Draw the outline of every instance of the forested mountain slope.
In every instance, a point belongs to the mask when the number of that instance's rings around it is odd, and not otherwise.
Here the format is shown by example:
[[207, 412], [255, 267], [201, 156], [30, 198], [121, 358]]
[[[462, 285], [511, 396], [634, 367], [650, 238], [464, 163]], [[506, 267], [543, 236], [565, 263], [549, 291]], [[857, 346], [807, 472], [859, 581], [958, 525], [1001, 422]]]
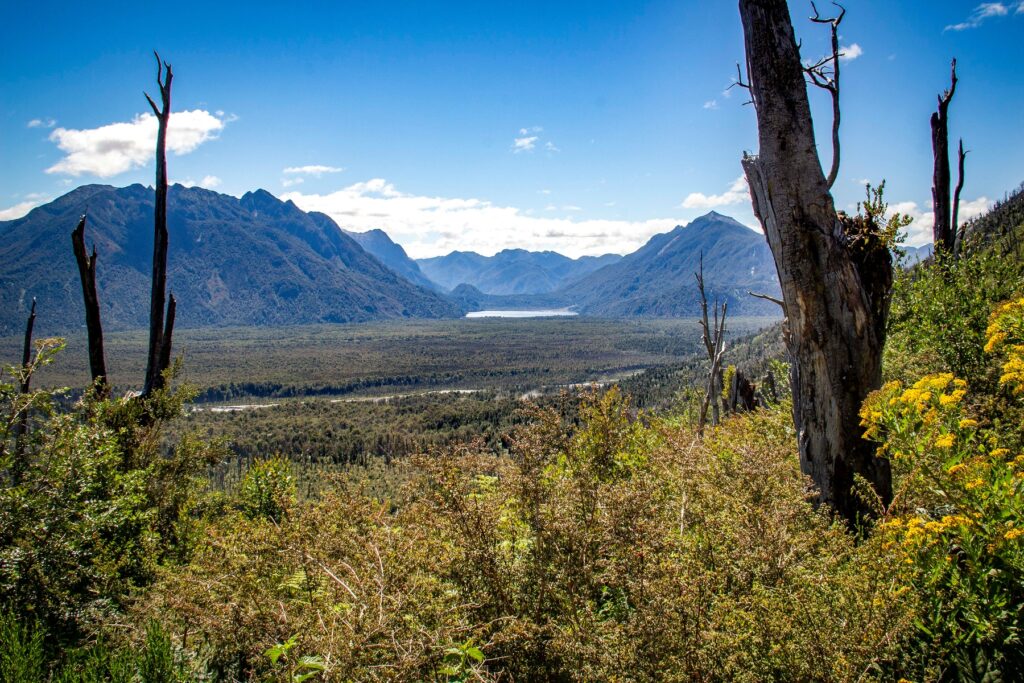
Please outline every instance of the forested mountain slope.
[[[178, 326], [225, 325], [274, 325], [325, 322], [347, 322], [400, 317], [441, 317], [459, 315], [457, 308], [441, 295], [410, 283], [380, 263], [330, 221], [303, 212], [290, 202], [283, 202], [261, 189], [238, 198], [206, 190], [175, 185], [169, 191], [168, 226], [170, 238], [168, 283], [178, 302]], [[87, 212], [86, 244], [96, 246], [99, 255], [97, 272], [104, 327], [111, 330], [145, 326], [148, 314], [153, 226], [153, 191], [139, 184], [123, 188], [88, 184], [18, 219], [0, 224], [0, 335], [22, 331], [32, 297], [38, 298], [39, 331], [62, 332], [79, 329], [84, 321], [81, 290], [69, 236], [80, 215]]]

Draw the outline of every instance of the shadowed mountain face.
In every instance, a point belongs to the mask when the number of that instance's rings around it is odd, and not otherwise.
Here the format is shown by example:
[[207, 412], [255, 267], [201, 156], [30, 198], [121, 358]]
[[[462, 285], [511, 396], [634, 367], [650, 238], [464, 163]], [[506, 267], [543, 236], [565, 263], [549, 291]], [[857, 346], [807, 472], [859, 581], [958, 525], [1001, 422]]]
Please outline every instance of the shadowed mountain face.
[[[405, 317], [448, 317], [460, 311], [446, 298], [412, 284], [378, 262], [325, 216], [312, 216], [260, 189], [239, 199], [202, 189], [171, 186], [168, 211], [168, 284], [178, 301], [179, 326], [222, 325], [275, 325], [358, 321]], [[86, 243], [98, 250], [97, 280], [105, 329], [144, 328], [148, 323], [153, 224], [153, 190], [137, 185], [121, 188], [85, 185], [19, 219], [0, 224], [0, 335], [22, 332], [32, 297], [38, 298], [38, 327], [42, 333], [67, 332], [83, 328], [84, 316], [79, 278], [69, 237], [80, 215], [87, 211]]]
[[[637, 251], [589, 273], [554, 291], [538, 294], [493, 294], [470, 284], [461, 284], [448, 294], [465, 309], [534, 309], [572, 307], [581, 314], [604, 317], [688, 317], [700, 314], [700, 301], [695, 278], [703, 253], [704, 275], [708, 300], [726, 301], [733, 315], [781, 315], [777, 304], [749, 296], [748, 291], [778, 296], [779, 290], [774, 261], [764, 237], [730, 218], [712, 211], [683, 227], [655, 236]], [[451, 264], [470, 264], [482, 258], [478, 255], [456, 252], [444, 258]]]
[[736, 314], [779, 314], [778, 306], [749, 296], [748, 291], [778, 295], [779, 289], [774, 261], [764, 237], [727, 216], [711, 212], [682, 227], [655, 236], [639, 250], [574, 282], [555, 293], [564, 305], [573, 305], [583, 314], [610, 317], [665, 317], [698, 315], [701, 308], [694, 275], [699, 270], [702, 253], [705, 284], [709, 302], [717, 299], [728, 302], [730, 310]]
[[418, 260], [420, 271], [446, 291], [454, 290], [461, 284], [469, 284], [482, 293], [492, 295], [535, 294], [549, 293], [602, 267], [622, 259], [620, 255], [610, 254], [597, 257], [589, 256], [572, 259], [552, 251], [534, 252], [521, 249], [507, 249], [487, 258], [476, 253], [456, 251], [444, 256]]
[[[384, 231], [375, 229], [364, 232], [344, 231], [365, 250], [390, 269], [409, 281], [421, 287], [437, 291], [441, 289], [438, 285], [423, 274], [417, 262], [410, 258], [402, 247], [393, 241]], [[327, 215], [311, 211], [310, 216], [318, 220], [324, 220], [333, 222]]]

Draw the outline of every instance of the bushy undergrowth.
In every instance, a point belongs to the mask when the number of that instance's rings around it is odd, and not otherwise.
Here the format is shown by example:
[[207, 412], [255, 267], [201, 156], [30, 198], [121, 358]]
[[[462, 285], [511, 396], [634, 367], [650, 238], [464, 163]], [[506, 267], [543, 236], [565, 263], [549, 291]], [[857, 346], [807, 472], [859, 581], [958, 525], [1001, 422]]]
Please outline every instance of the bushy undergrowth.
[[[0, 682], [30, 680], [79, 681], [783, 681], [1012, 680], [1024, 667], [1024, 433], [1024, 301], [1019, 269], [975, 257], [921, 268], [900, 285], [887, 366], [890, 381], [864, 403], [864, 432], [893, 463], [895, 497], [874, 523], [854, 532], [812, 504], [811, 482], [800, 473], [788, 404], [730, 418], [700, 438], [686, 419], [641, 417], [617, 388], [594, 393], [570, 411], [531, 407], [497, 454], [481, 441], [395, 463], [386, 488], [353, 475], [320, 485], [315, 496], [297, 496], [294, 466], [276, 457], [257, 461], [228, 494], [204, 492], [201, 474], [219, 451], [190, 436], [161, 450], [160, 425], [181, 410], [182, 392], [167, 391], [151, 399], [86, 400], [69, 411], [55, 409], [53, 392], [19, 393], [17, 368], [0, 389], [4, 427], [0, 520]], [[987, 292], [963, 294], [972, 309], [961, 316], [957, 290], [989, 282]], [[46, 363], [56, 343], [46, 341], [34, 363]]]

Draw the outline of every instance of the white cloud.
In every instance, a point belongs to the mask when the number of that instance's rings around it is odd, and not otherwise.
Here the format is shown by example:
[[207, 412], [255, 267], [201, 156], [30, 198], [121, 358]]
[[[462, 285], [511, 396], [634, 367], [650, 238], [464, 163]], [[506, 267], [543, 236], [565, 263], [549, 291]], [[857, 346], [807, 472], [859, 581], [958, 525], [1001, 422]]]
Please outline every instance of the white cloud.
[[539, 133], [543, 131], [543, 127], [539, 126], [535, 126], [527, 128], [521, 128], [518, 133], [522, 136], [530, 135], [528, 134], [532, 133]]
[[712, 100], [706, 101], [703, 105], [703, 109], [709, 110], [713, 110], [718, 109], [718, 104], [717, 100], [713, 99]]
[[[150, 113], [138, 114], [131, 122], [114, 123], [92, 129], [74, 129], [56, 128], [49, 137], [67, 155], [45, 171], [74, 176], [90, 174], [105, 178], [145, 165], [153, 160], [158, 126], [156, 117]], [[167, 141], [167, 150], [176, 155], [188, 154], [204, 143], [216, 138], [227, 122], [204, 110], [174, 112], [170, 119]]]
[[42, 127], [47, 128], [53, 128], [56, 124], [56, 119], [51, 118], [42, 119], [36, 118], [31, 120], [27, 124], [27, 128], [38, 128]]
[[[1009, 13], [1009, 9], [1003, 2], [988, 2], [979, 4], [969, 17], [963, 22], [946, 26], [944, 31], [960, 31], [979, 27], [988, 18], [1005, 16]], [[1016, 7], [1015, 13], [1019, 13], [1024, 12], [1024, 2], [1020, 2]]]
[[574, 205], [565, 205], [560, 208], [564, 211], [571, 212], [579, 212], [583, 211], [582, 207]]
[[222, 180], [218, 177], [213, 175], [207, 175], [201, 180], [197, 182], [190, 178], [184, 181], [180, 181], [180, 184], [186, 187], [195, 187], [197, 186], [206, 189], [213, 189], [222, 184]]
[[36, 200], [27, 200], [5, 209], [0, 209], [0, 221], [4, 221], [13, 220], [25, 216], [29, 211], [43, 202]]
[[561, 150], [555, 144], [548, 140], [545, 144], [545, 149], [550, 152], [560, 152]]
[[514, 139], [512, 149], [514, 153], [518, 153], [526, 151], [533, 151], [539, 136], [527, 136], [525, 137], [519, 137]]
[[840, 60], [847, 62], [858, 58], [863, 55], [863, 50], [858, 43], [853, 43], [849, 46], [840, 47]]
[[705, 210], [732, 205], [750, 202], [750, 196], [745, 176], [740, 176], [732, 183], [727, 191], [718, 195], [707, 195], [697, 192], [689, 194], [681, 204], [681, 208]]
[[[296, 191], [283, 194], [281, 199], [293, 201], [304, 210], [325, 212], [344, 228], [361, 231], [377, 228], [384, 229], [414, 257], [420, 258], [448, 253], [454, 249], [472, 250], [485, 254], [493, 254], [505, 248], [550, 249], [572, 256], [613, 252], [626, 253], [635, 250], [656, 233], [665, 232], [686, 221], [673, 217], [634, 221], [532, 216], [516, 207], [494, 205], [487, 200], [424, 196], [402, 193], [386, 180], [378, 178], [348, 186], [329, 194], [306, 194]], [[558, 207], [551, 205], [546, 210], [571, 210], [575, 207]]]
[[542, 189], [538, 191], [538, 193], [546, 195], [550, 195], [552, 190], [548, 189]]
[[301, 177], [297, 177], [293, 178], [283, 178], [281, 181], [282, 186], [286, 188], [296, 186], [301, 184], [305, 182], [305, 178]]
[[[890, 216], [896, 213], [906, 214], [914, 220], [905, 230], [907, 235], [904, 243], [910, 246], [920, 246], [933, 241], [934, 213], [930, 210], [926, 210], [913, 201], [906, 201], [889, 204], [887, 215]], [[986, 197], [982, 196], [972, 200], [961, 200], [959, 207], [958, 223], [961, 224], [986, 212], [991, 206], [991, 201]]]
[[324, 174], [339, 173], [345, 170], [343, 168], [324, 165], [308, 165], [304, 166], [283, 168], [283, 173], [289, 175], [310, 175], [315, 177], [319, 177]]
[[1015, 14], [1024, 14], [1024, 0], [1022, 0], [1016, 7]]

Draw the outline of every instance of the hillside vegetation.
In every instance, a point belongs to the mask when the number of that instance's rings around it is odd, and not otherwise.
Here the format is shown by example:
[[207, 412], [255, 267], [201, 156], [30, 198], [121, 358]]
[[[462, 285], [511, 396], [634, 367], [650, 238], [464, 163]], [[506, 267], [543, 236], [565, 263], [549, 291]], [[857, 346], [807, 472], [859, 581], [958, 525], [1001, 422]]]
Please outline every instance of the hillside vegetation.
[[[316, 470], [316, 486], [303, 465], [266, 452], [218, 483], [203, 474], [227, 457], [222, 441], [192, 432], [159, 449], [160, 436], [190, 394], [183, 387], [156, 393], [144, 409], [157, 420], [138, 421], [138, 400], [83, 401], [69, 412], [58, 408], [49, 389], [19, 394], [17, 367], [2, 386], [4, 482], [0, 499], [0, 585], [6, 610], [0, 618], [0, 658], [5, 680], [103, 681], [530, 680], [1013, 680], [1024, 664], [1024, 266], [978, 248], [955, 263], [942, 259], [906, 271], [897, 286], [886, 361], [887, 383], [862, 408], [865, 437], [876, 441], [894, 465], [894, 502], [854, 531], [810, 503], [807, 479], [800, 474], [787, 400], [749, 414], [732, 416], [699, 439], [687, 411], [638, 415], [619, 388], [594, 392], [571, 405], [527, 407], [499, 440], [460, 441], [425, 455], [367, 467]], [[33, 368], [53, 361], [59, 341], [40, 340]], [[24, 437], [16, 429], [24, 413], [29, 419]], [[750, 362], [768, 362], [750, 349]]]

